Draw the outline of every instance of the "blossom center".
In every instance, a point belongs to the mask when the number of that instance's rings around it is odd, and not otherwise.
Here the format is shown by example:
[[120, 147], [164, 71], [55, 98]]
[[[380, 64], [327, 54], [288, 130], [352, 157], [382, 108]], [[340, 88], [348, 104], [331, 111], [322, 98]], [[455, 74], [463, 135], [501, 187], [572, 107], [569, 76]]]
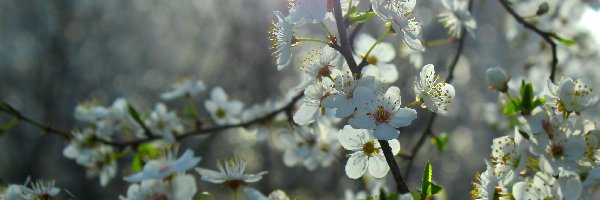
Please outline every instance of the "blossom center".
[[325, 66], [321, 67], [317, 74], [317, 80], [318, 78], [321, 82], [322, 77], [330, 77], [332, 72], [331, 71], [330, 67], [333, 67], [330, 65], [323, 65]]
[[564, 156], [564, 150], [562, 146], [558, 145], [552, 145], [550, 150], [551, 150], [550, 154], [556, 158]]
[[386, 123], [390, 121], [391, 117], [391, 113], [386, 110], [381, 106], [379, 106], [377, 110], [374, 114], [374, 118], [376, 123]]
[[370, 141], [366, 143], [364, 143], [362, 148], [365, 155], [370, 157], [371, 156], [374, 154], [375, 154], [379, 153], [379, 149], [375, 147], [375, 141]]
[[151, 199], [156, 200], [167, 200], [169, 199], [166, 194], [157, 194]]
[[367, 61], [367, 63], [374, 65], [376, 65], [378, 61], [377, 57], [373, 55], [367, 55], [369, 56], [361, 55], [361, 57]]
[[231, 189], [236, 190], [240, 185], [244, 185], [246, 183], [242, 180], [237, 179], [233, 180], [229, 180], [225, 182], [227, 183], [224, 183], [229, 186]]
[[220, 118], [224, 118], [226, 115], [226, 113], [224, 109], [220, 108], [218, 108], [215, 114], [216, 116], [216, 117]]

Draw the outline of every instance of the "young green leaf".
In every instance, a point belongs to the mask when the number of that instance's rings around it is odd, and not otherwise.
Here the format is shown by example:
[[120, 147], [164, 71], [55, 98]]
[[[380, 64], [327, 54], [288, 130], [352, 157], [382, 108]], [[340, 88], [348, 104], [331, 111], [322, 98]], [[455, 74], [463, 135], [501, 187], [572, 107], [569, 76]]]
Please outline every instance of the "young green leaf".
[[7, 123], [0, 126], [0, 134], [4, 133], [11, 129], [13, 127], [18, 123], [18, 117], [17, 119], [16, 117], [12, 119], [8, 122]]
[[515, 101], [510, 101], [503, 110], [503, 114], [507, 116], [513, 115], [516, 112], [520, 110], [520, 101], [518, 100], [513, 100]]
[[432, 143], [436, 145], [436, 147], [439, 153], [442, 153], [445, 149], [447, 146], [447, 142], [449, 139], [448, 135], [444, 133], [441, 134], [441, 135], [432, 139]]
[[560, 37], [556, 35], [554, 35], [554, 39], [555, 38], [561, 43], [567, 46], [570, 46], [576, 43], [574, 40], [572, 40]]
[[136, 154], [133, 158], [131, 165], [131, 169], [133, 173], [138, 173], [136, 172], [142, 171], [143, 167], [143, 162], [139, 154]]
[[432, 167], [431, 165], [428, 161], [423, 172], [421, 187], [421, 190], [420, 199], [426, 199], [428, 196], [437, 194], [441, 192], [442, 188], [432, 182]]
[[357, 15], [353, 16], [352, 17], [352, 21], [358, 24], [364, 23], [370, 20], [376, 14], [373, 12], [364, 12], [366, 13], [361, 13]]
[[139, 113], [138, 112], [134, 107], [129, 104], [128, 105], [128, 111], [130, 115], [139, 125], [144, 126], [144, 124], [140, 117]]

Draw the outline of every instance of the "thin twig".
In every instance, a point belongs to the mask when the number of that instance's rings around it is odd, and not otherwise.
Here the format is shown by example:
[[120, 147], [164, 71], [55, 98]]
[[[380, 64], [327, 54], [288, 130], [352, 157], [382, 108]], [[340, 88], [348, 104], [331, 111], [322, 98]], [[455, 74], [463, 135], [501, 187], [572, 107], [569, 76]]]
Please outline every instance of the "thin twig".
[[353, 74], [360, 75], [360, 70], [357, 65], [356, 61], [354, 59], [352, 52], [350, 48], [345, 22], [342, 15], [341, 5], [340, 0], [333, 0], [334, 12], [334, 17], [335, 17], [339, 40], [340, 42], [338, 51], [342, 54], [346, 61], [349, 67]]
[[400, 170], [392, 153], [392, 150], [387, 140], [379, 140], [379, 142], [383, 151], [386, 160], [389, 166], [393, 176], [396, 181], [396, 188], [399, 194], [403, 194], [408, 193], [410, 192], [400, 172]]
[[[296, 96], [286, 105], [263, 116], [247, 122], [242, 123], [218, 126], [211, 127], [205, 128], [193, 129], [181, 135], [176, 136], [176, 140], [179, 141], [185, 138], [190, 136], [208, 134], [213, 133], [232, 128], [246, 127], [263, 122], [267, 121], [274, 118], [280, 113], [289, 113], [294, 107], [295, 103], [303, 97], [303, 93], [301, 92]], [[64, 137], [68, 139], [73, 136], [67, 131], [62, 130], [54, 128], [48, 125], [45, 125], [36, 121], [17, 112], [10, 112], [3, 110], [1, 110], [16, 117], [20, 120], [22, 120], [31, 124], [50, 133], [56, 134]], [[136, 147], [143, 143], [151, 141], [158, 138], [152, 137], [140, 139], [127, 141], [111, 141], [103, 140], [99, 138], [93, 138], [97, 141], [102, 143], [120, 148], [129, 147], [127, 146]]]
[[557, 47], [556, 43], [551, 39], [556, 36], [554, 33], [550, 32], [543, 31], [538, 28], [532, 24], [528, 22], [522, 17], [516, 13], [514, 9], [511, 8], [507, 0], [499, 0], [499, 1], [502, 5], [515, 20], [526, 28], [531, 30], [540, 36], [549, 44], [550, 44], [552, 52], [551, 71], [550, 79], [553, 83], [555, 80], [555, 76], [556, 68], [558, 63], [557, 54]]
[[48, 133], [55, 134], [61, 136], [66, 139], [69, 139], [73, 136], [67, 131], [61, 130], [53, 127], [47, 124], [44, 124], [40, 122], [34, 120], [29, 117], [25, 116], [20, 112], [17, 111], [13, 112], [8, 111], [3, 109], [0, 109], [1, 110], [6, 113], [12, 115], [18, 119], [20, 121], [24, 121], [41, 129], [47, 132]]
[[[349, 44], [352, 49], [354, 49], [354, 47], [355, 39], [358, 34], [363, 27], [364, 25], [364, 23], [357, 24], [350, 34], [349, 39]], [[368, 8], [369, 6], [369, 10], [366, 12], [372, 12], [373, 10], [371, 5], [369, 1]]]

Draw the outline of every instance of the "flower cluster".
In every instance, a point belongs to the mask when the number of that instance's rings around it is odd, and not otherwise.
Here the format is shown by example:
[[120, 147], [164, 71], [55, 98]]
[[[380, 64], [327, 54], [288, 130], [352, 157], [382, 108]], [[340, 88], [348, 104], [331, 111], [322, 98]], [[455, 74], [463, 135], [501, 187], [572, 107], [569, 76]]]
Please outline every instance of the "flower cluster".
[[[518, 199], [594, 199], [600, 194], [598, 186], [600, 174], [599, 168], [600, 164], [600, 132], [595, 123], [579, 114], [595, 102], [597, 96], [593, 93], [591, 82], [579, 80], [574, 81], [570, 78], [565, 78], [558, 87], [550, 83], [545, 95], [550, 99], [545, 104], [535, 108], [532, 113], [516, 116], [519, 123], [515, 126], [513, 135], [500, 137], [493, 140], [492, 151], [486, 171], [477, 175], [472, 193], [473, 199], [490, 199], [494, 198], [507, 199], [511, 197]], [[573, 112], [578, 115], [569, 114]]]

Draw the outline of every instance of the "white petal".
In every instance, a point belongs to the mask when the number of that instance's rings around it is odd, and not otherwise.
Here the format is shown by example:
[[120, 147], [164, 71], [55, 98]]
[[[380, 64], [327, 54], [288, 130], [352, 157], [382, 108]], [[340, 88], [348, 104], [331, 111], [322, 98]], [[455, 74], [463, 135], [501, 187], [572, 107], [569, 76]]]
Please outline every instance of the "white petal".
[[396, 53], [394, 48], [393, 45], [387, 42], [381, 42], [373, 49], [370, 55], [376, 56], [378, 65], [380, 64], [378, 63], [387, 63], [392, 61], [395, 57]]
[[397, 68], [395, 64], [378, 64], [377, 67], [379, 69], [380, 75], [382, 82], [387, 83], [392, 83], [397, 81], [399, 76], [399, 74]]
[[211, 92], [211, 94], [210, 95], [212, 100], [218, 102], [226, 102], [228, 101], [228, 97], [223, 88], [219, 87], [215, 87]]
[[355, 151], [357, 150], [361, 150], [365, 138], [363, 131], [367, 132], [366, 131], [366, 130], [359, 129], [355, 129], [348, 125], [345, 125], [343, 129], [338, 132], [338, 138], [341, 145], [346, 149]]
[[377, 127], [376, 127], [373, 135], [379, 140], [389, 140], [396, 139], [399, 135], [399, 131], [398, 131], [388, 123], [381, 123], [383, 124], [378, 124]]
[[196, 193], [197, 191], [196, 183], [194, 177], [190, 175], [180, 175], [175, 177], [175, 179], [171, 182], [173, 188], [171, 189], [173, 190], [175, 199], [192, 199]]
[[349, 158], [345, 167], [345, 171], [349, 178], [356, 179], [362, 176], [366, 170], [367, 166], [367, 160], [365, 155], [363, 154], [354, 154]]
[[393, 114], [389, 124], [391, 124], [396, 128], [403, 127], [407, 126], [411, 124], [413, 120], [417, 118], [417, 114], [416, 110], [409, 108], [400, 108], [399, 110], [394, 113]]
[[315, 113], [319, 110], [319, 106], [311, 103], [305, 103], [300, 106], [300, 107], [296, 112], [293, 117], [294, 122], [295, 122], [299, 125], [305, 125], [313, 122], [315, 117]]
[[385, 177], [385, 176], [389, 170], [389, 167], [386, 161], [384, 156], [380, 154], [376, 154], [368, 159], [368, 164], [369, 172], [373, 177], [377, 178], [381, 178]]
[[368, 115], [359, 115], [349, 119], [348, 123], [354, 128], [357, 129], [375, 129], [376, 127], [375, 121], [367, 116]]
[[391, 147], [393, 155], [397, 155], [400, 152], [401, 148], [399, 141], [396, 139], [392, 139], [394, 140], [389, 140], [388, 142], [390, 147]]

